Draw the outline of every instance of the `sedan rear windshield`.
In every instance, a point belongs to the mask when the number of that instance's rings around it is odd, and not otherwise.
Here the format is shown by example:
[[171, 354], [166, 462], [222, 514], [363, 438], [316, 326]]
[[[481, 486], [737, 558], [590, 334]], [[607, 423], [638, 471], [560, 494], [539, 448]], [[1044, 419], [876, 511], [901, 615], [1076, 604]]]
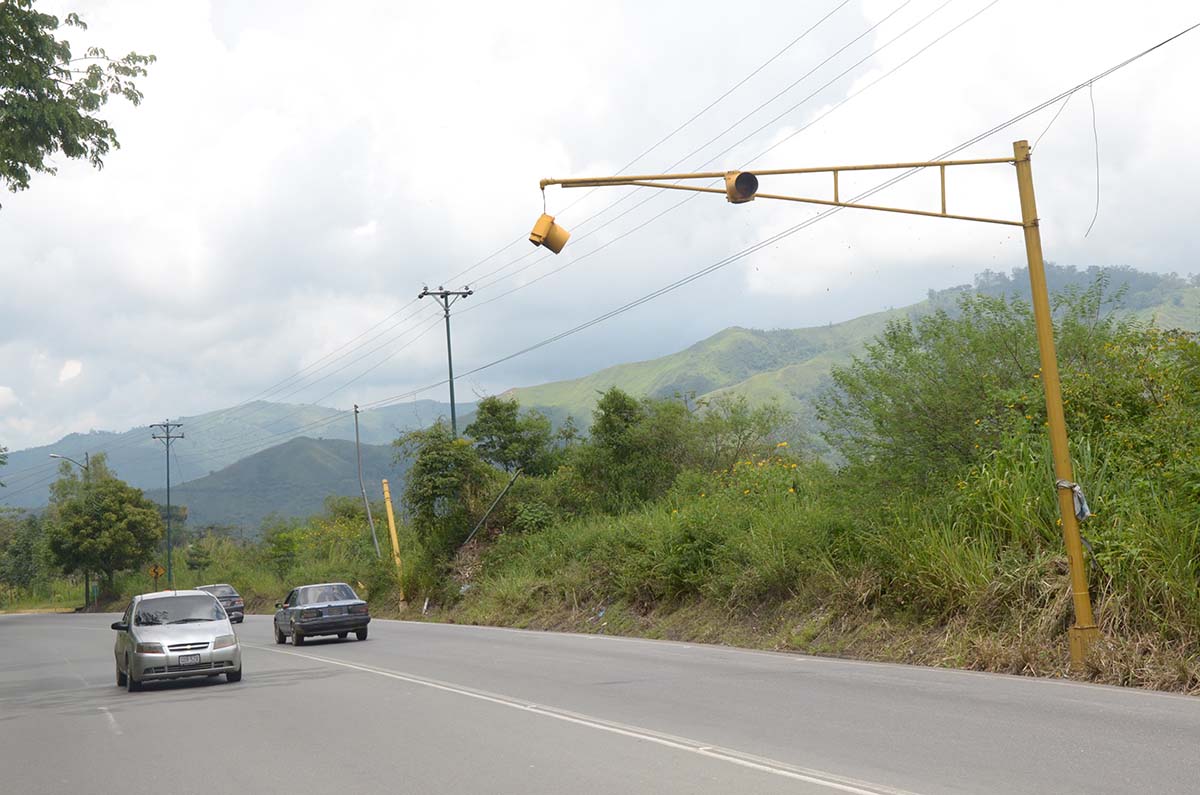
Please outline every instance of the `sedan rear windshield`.
[[234, 597], [239, 596], [237, 592], [232, 586], [226, 585], [216, 585], [212, 586], [206, 586], [199, 589], [213, 594], [219, 597]]
[[228, 617], [218, 602], [211, 596], [188, 595], [149, 599], [139, 603], [135, 616], [135, 625], [158, 625], [192, 623], [223, 620]]
[[347, 584], [335, 584], [309, 587], [301, 589], [298, 595], [298, 604], [304, 605], [309, 604], [319, 604], [329, 602], [349, 600], [357, 600], [358, 598], [352, 589]]

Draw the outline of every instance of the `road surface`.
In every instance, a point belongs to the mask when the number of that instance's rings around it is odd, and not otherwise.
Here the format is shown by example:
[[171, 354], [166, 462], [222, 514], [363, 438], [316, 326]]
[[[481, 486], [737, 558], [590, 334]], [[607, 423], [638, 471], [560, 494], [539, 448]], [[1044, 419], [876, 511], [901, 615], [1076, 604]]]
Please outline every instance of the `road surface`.
[[680, 643], [375, 620], [369, 641], [313, 640], [299, 648], [273, 644], [269, 617], [251, 616], [239, 628], [245, 677], [239, 684], [204, 679], [154, 685], [131, 695], [115, 685], [110, 624], [117, 615], [0, 615], [0, 791], [7, 793], [377, 792], [422, 793], [741, 793], [1192, 793], [1200, 791], [1200, 699], [1073, 683], [776, 654]]

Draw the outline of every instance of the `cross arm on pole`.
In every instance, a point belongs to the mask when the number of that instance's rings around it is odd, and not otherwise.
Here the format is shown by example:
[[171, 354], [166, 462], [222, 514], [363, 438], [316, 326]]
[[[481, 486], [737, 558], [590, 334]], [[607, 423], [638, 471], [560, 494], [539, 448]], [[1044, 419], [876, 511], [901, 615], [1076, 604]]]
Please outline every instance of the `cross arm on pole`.
[[[945, 174], [946, 168], [983, 165], [1016, 164], [1016, 157], [951, 160], [916, 161], [874, 164], [846, 165], [720, 172], [695, 172], [660, 174], [603, 176], [574, 178], [548, 178], [540, 181], [541, 190], [554, 184], [565, 188], [588, 187], [629, 186], [723, 194], [733, 203], [743, 203], [759, 198], [855, 209], [861, 209], [1022, 227], [1024, 221], [947, 213]], [[922, 169], [938, 167], [940, 174], [940, 211], [925, 210], [841, 201], [839, 188], [839, 175], [843, 172]], [[758, 192], [758, 177], [812, 174], [832, 173], [833, 181], [833, 199]], [[725, 179], [725, 188], [683, 184], [690, 181]]]

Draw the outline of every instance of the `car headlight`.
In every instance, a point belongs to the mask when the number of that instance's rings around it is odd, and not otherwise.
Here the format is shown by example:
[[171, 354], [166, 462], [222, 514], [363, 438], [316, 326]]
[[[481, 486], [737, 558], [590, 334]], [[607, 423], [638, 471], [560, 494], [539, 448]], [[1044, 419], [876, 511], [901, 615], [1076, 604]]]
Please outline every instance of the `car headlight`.
[[161, 643], [139, 643], [136, 644], [136, 653], [141, 654], [163, 654], [164, 650]]
[[235, 635], [223, 635], [216, 637], [213, 643], [213, 649], [217, 650], [234, 646], [238, 643]]

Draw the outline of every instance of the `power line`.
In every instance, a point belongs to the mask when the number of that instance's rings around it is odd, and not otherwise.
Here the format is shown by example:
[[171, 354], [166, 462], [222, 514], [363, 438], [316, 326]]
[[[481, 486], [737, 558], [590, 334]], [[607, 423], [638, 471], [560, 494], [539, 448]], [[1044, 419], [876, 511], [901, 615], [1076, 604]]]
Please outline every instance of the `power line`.
[[[1000, 1], [993, 1], [973, 15], [939, 36], [908, 58], [868, 84], [839, 101], [823, 113], [754, 157], [748, 162], [754, 162], [780, 145], [823, 120], [847, 103], [894, 74], [913, 60]], [[675, 203], [651, 218], [602, 245], [561, 265], [553, 270], [491, 298], [480, 302], [465, 311], [472, 311], [526, 288], [575, 264], [639, 230], [650, 223], [697, 197], [693, 195]], [[948, 4], [949, 0], [902, 32], [874, 50], [870, 54], [836, 76], [783, 113], [771, 121], [776, 121], [793, 112], [802, 105], [819, 94], [835, 82], [926, 21]], [[639, 202], [597, 228], [577, 238], [576, 243], [658, 197], [658, 193], [652, 193]], [[747, 140], [763, 129], [761, 126], [697, 167], [701, 169], [711, 164], [719, 157]], [[610, 205], [603, 212], [628, 198], [642, 188], [636, 189]], [[680, 165], [686, 157], [667, 167], [668, 172]], [[514, 276], [532, 266], [535, 262], [509, 275]], [[480, 289], [493, 285], [500, 280], [483, 284]], [[867, 31], [872, 30], [883, 22], [886, 18]], [[552, 256], [547, 253], [544, 258]], [[748, 118], [753, 112], [742, 119]]]
[[[462, 373], [462, 377], [467, 377], [541, 348], [617, 316], [699, 279], [780, 241], [846, 208], [842, 207], [831, 207], [810, 218], [679, 279], [592, 319], [519, 350]], [[1033, 115], [1063, 99], [1081, 88], [1099, 81], [1199, 27], [1197, 23], [1083, 82], [931, 158], [932, 161], [944, 160]], [[910, 177], [923, 169], [918, 167], [903, 172], [853, 197], [850, 202], [857, 203]], [[373, 406], [401, 400], [440, 385], [434, 384], [421, 389], [378, 401]]]
[[[626, 165], [622, 170], [629, 167], [687, 127], [730, 95], [738, 88], [739, 88], [805, 38], [826, 21], [836, 12], [848, 4], [848, 0], [844, 0], [807, 28], [798, 36], [794, 38], [786, 45], [772, 56], [762, 63], [718, 97], [673, 130], [649, 148], [630, 161]], [[297, 376], [301, 375], [304, 371], [310, 369], [337, 351], [335, 351], [320, 360], [311, 364], [303, 370], [278, 383], [277, 385], [258, 394], [262, 396], [268, 396], [277, 391], [286, 385], [288, 380], [293, 379]], [[524, 239], [523, 235], [522, 237], [498, 249], [466, 270], [456, 274], [455, 278], [459, 277], [513, 246], [516, 243]], [[295, 394], [302, 389], [307, 388], [317, 382], [314, 381], [298, 389], [294, 389], [282, 397], [286, 397]], [[330, 375], [345, 369], [346, 365], [328, 374], [317, 381], [322, 380]], [[512, 263], [507, 263], [498, 270], [502, 270]], [[351, 342], [362, 337], [363, 333], [358, 336], [349, 342]], [[486, 275], [491, 275], [499, 271], [495, 270]], [[912, 0], [906, 0], [905, 5]], [[362, 357], [353, 361], [360, 361]], [[377, 339], [378, 335], [371, 339]], [[251, 398], [249, 402], [256, 398]], [[327, 365], [323, 365], [321, 369]], [[346, 347], [343, 344], [342, 348]], [[398, 314], [398, 312], [392, 315]]]
[[[335, 414], [302, 426], [269, 433], [265, 436], [248, 441], [240, 441], [218, 446], [207, 450], [203, 453], [188, 457], [201, 461], [222, 462], [231, 456], [250, 451], [264, 449], [264, 443], [276, 438], [298, 435], [306, 431], [326, 426], [344, 418], [349, 410], [337, 410]], [[360, 379], [415, 343], [439, 325], [442, 319], [438, 318], [429, 323], [413, 338], [397, 349], [329, 392], [317, 398], [314, 402], [318, 402], [334, 395]], [[307, 405], [275, 419], [272, 423], [276, 425], [298, 415], [308, 408]]]
[[[778, 51], [739, 80], [723, 93], [651, 146], [625, 164], [616, 173], [621, 173], [658, 148], [719, 104], [750, 80], [808, 36], [836, 13], [848, 4], [850, 0], [843, 0]], [[526, 236], [522, 235], [465, 269], [443, 280], [442, 283], [456, 283], [467, 274], [504, 251], [524, 241]], [[528, 252], [498, 269], [473, 280], [477, 282], [529, 256], [532, 252]], [[594, 192], [594, 188], [571, 203], [561, 212], [565, 212], [588, 198]]]
[[[835, 83], [923, 24], [954, 0], [948, 0], [847, 68], [801, 100], [768, 122], [744, 136], [695, 168], [702, 169], [763, 130], [798, 109]], [[773, 97], [744, 116], [720, 134], [702, 146], [665, 168], [668, 172], [674, 169], [806, 79], [839, 54], [882, 25], [912, 1], [907, 0]], [[819, 121], [876, 83], [894, 73], [925, 51], [951, 34], [1000, 0], [993, 0], [990, 4], [957, 26], [938, 37], [904, 62], [893, 68], [871, 84], [843, 99], [827, 111], [755, 157], [760, 157]], [[576, 244], [656, 198], [658, 194], [653, 192], [644, 199], [598, 227], [576, 237]], [[643, 188], [637, 188], [616, 200], [576, 225], [577, 229], [638, 193]], [[485, 289], [504, 279], [513, 277], [553, 255], [545, 253], [542, 258], [521, 268], [506, 276], [480, 285], [480, 289]], [[544, 276], [508, 291], [501, 296], [478, 303], [471, 309], [477, 309], [494, 300], [530, 286]], [[552, 275], [576, 263], [594, 252], [590, 252], [555, 269], [546, 275]], [[686, 202], [680, 202], [654, 218], [660, 217]], [[532, 251], [508, 264], [513, 264], [533, 254]], [[642, 228], [647, 224], [640, 224], [636, 229]]]
[[[348, 351], [341, 353], [346, 348], [406, 309], [416, 300], [414, 299], [363, 332], [316, 360], [297, 371], [238, 404], [202, 419], [193, 427], [193, 431], [206, 427], [217, 420], [229, 416], [234, 412], [257, 400], [268, 398], [285, 389], [291, 389], [279, 399], [285, 399], [303, 390], [335, 373], [344, 370], [345, 366], [303, 386], [296, 387], [297, 379], [301, 381], [308, 380], [305, 374], [312, 370], [316, 373], [329, 366], [335, 361], [358, 350], [381, 336], [388, 330], [393, 329], [405, 322], [404, 318], [383, 331]], [[752, 70], [719, 96], [650, 147], [628, 162], [620, 171], [627, 169], [676, 135], [719, 104], [814, 31], [848, 3], [848, 0], [843, 0], [789, 42], [782, 48]], [[525, 239], [522, 236], [496, 250], [464, 271], [462, 271], [453, 278], [457, 278], [491, 259]], [[577, 243], [622, 218], [646, 202], [643, 201], [587, 233], [576, 237]], [[531, 251], [480, 277], [486, 278], [496, 274], [538, 252]], [[910, 2], [912, 0], [907, 0], [883, 19], [852, 40], [851, 44], [869, 33]], [[580, 222], [577, 226], [583, 226], [624, 200], [620, 199]], [[101, 450], [110, 451], [123, 448], [135, 442], [135, 439], [126, 439]], [[798, 79], [766, 103], [761, 104], [744, 119], [788, 91], [800, 82]], [[817, 66], [818, 68], [851, 45], [847, 44]], [[595, 253], [627, 235], [627, 233], [616, 239], [605, 244], [589, 253]], [[592, 192], [590, 191], [569, 205], [569, 209], [585, 199]], [[249, 415], [242, 416], [243, 421], [260, 411], [262, 407], [251, 410]], [[516, 275], [537, 263], [536, 261], [506, 278]], [[538, 281], [561, 270], [560, 268], [535, 280]], [[659, 213], [650, 220], [660, 218], [665, 213]], [[639, 224], [634, 230], [643, 228], [647, 223]], [[511, 294], [513, 290], [496, 297], [498, 298]], [[483, 286], [490, 286], [500, 280], [498, 279]], [[576, 257], [572, 263], [580, 261], [583, 257]], [[491, 299], [478, 305], [491, 302], [497, 299]], [[377, 348], [367, 354], [373, 353], [380, 349]], [[353, 360], [359, 361], [366, 356]], [[533, 282], [521, 286], [527, 286]]]

